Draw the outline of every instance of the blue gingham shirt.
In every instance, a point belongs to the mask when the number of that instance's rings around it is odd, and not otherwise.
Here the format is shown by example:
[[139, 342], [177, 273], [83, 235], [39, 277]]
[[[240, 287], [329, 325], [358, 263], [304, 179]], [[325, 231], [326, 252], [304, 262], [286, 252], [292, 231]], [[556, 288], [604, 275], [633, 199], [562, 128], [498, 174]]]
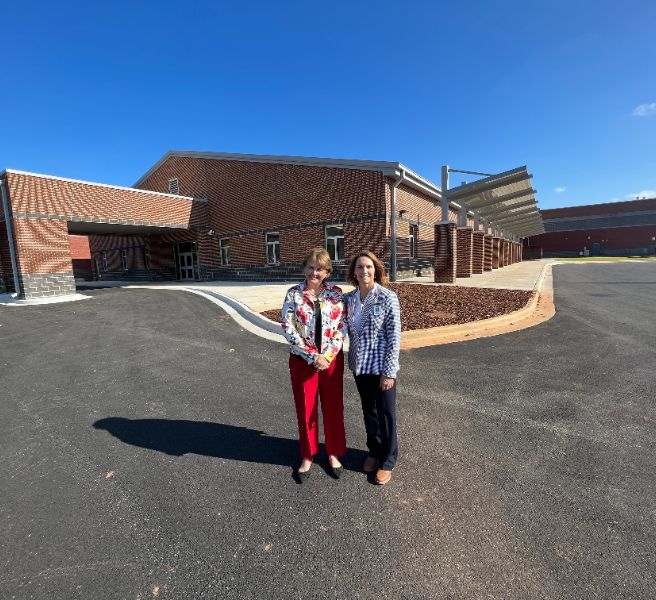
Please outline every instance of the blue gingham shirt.
[[347, 321], [350, 347], [348, 354], [349, 367], [355, 375], [368, 374], [383, 375], [390, 378], [395, 378], [399, 369], [399, 358], [401, 334], [400, 309], [397, 294], [376, 283], [366, 299], [357, 326], [355, 322], [356, 304], [360, 302], [360, 293], [358, 288], [343, 296], [347, 311]]

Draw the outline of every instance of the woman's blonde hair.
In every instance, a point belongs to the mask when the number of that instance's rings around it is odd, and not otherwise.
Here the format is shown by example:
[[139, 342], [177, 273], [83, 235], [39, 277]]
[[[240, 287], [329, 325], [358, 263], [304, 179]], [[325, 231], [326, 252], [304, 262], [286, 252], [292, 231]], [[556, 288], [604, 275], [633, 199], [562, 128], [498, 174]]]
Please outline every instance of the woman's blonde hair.
[[324, 269], [327, 271], [326, 279], [331, 274], [332, 270], [332, 263], [328, 252], [323, 248], [318, 247], [311, 250], [305, 257], [302, 264], [303, 268], [304, 268], [311, 264]]
[[385, 287], [389, 282], [385, 272], [385, 268], [383, 264], [372, 251], [367, 250], [359, 253], [353, 257], [350, 263], [348, 271], [347, 280], [348, 282], [357, 287], [358, 283], [355, 273], [356, 264], [358, 259], [362, 257], [367, 257], [373, 262], [375, 271], [374, 281]]

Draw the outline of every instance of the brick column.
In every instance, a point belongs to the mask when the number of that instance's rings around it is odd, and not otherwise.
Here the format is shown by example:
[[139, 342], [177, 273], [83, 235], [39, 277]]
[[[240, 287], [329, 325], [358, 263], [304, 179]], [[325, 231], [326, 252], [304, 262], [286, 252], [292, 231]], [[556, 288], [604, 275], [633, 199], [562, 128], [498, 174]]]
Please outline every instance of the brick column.
[[8, 238], [6, 226], [7, 226], [7, 221], [0, 221], [0, 293], [14, 292], [13, 271]]
[[457, 261], [456, 273], [457, 277], [471, 277], [472, 273], [473, 245], [473, 229], [469, 227], [462, 227], [457, 229], [457, 249], [456, 253]]
[[493, 238], [490, 234], [485, 234], [484, 239], [483, 267], [483, 271], [491, 271], [493, 267], [492, 268], [493, 258]]
[[521, 262], [523, 261], [523, 246], [521, 243], [518, 248], [518, 261]]
[[500, 255], [501, 239], [497, 237], [493, 237], [492, 256], [492, 269], [498, 269], [500, 266]]
[[440, 283], [455, 283], [456, 279], [456, 255], [457, 241], [456, 224], [452, 222], [435, 224], [435, 254], [434, 281]]
[[472, 274], [479, 274], [483, 273], [484, 267], [484, 232], [480, 231], [473, 231], [472, 248]]
[[499, 262], [499, 267], [502, 268], [508, 265], [508, 261], [507, 255], [508, 245], [508, 241], [502, 238], [500, 241]]
[[13, 218], [18, 268], [18, 277], [21, 289], [21, 298], [29, 299], [69, 294], [76, 292], [66, 221], [40, 218]]

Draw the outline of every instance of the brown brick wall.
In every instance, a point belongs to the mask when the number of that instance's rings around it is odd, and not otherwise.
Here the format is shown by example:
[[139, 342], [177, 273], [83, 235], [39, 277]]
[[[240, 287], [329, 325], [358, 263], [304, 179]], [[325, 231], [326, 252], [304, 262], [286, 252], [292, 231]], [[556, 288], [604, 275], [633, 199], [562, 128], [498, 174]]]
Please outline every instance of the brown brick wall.
[[[408, 242], [409, 226], [413, 224], [418, 226], [418, 238], [415, 242], [416, 254], [415, 259], [434, 259], [435, 235], [434, 223], [441, 220], [441, 208], [438, 201], [423, 193], [407, 186], [402, 185], [397, 188], [396, 197], [397, 221], [397, 259], [409, 259], [409, 246]], [[387, 221], [385, 230], [389, 231], [389, 215], [391, 199], [391, 191], [394, 180], [388, 177], [386, 181], [385, 193]], [[386, 240], [384, 260], [389, 262], [390, 258], [389, 251], [390, 242]], [[401, 217], [400, 214], [402, 210], [406, 211]]]
[[484, 233], [481, 231], [473, 231], [472, 236], [472, 274], [482, 274], [484, 270]]
[[381, 218], [382, 219], [363, 222], [348, 223], [345, 227], [345, 255], [348, 262], [352, 256], [363, 250], [371, 250], [379, 257], [384, 257], [389, 255], [389, 240], [385, 234], [385, 220]]
[[[285, 263], [292, 262], [301, 262], [310, 249], [316, 247], [324, 247], [325, 235], [325, 230], [323, 226], [297, 228], [284, 230], [279, 232], [280, 250], [281, 262]], [[263, 233], [260, 238], [263, 247], [265, 243], [265, 236]], [[346, 226], [345, 228], [345, 244], [347, 239]], [[264, 256], [261, 262], [265, 260], [267, 256]]]
[[493, 255], [494, 239], [492, 235], [486, 234], [484, 237], [484, 248], [483, 265], [484, 271], [491, 271], [493, 268]]
[[7, 232], [6, 225], [8, 224], [4, 221], [0, 221], [0, 276], [13, 276], [13, 271], [11, 261], [11, 257]]
[[[345, 223], [345, 252], [347, 256], [360, 249], [360, 245], [385, 247], [376, 240], [382, 234], [378, 226], [372, 227], [372, 234], [363, 239], [362, 234], [373, 221], [359, 223], [352, 218], [361, 217], [378, 217], [384, 214], [384, 179], [381, 173], [360, 170], [230, 161], [172, 156], [138, 186], [144, 189], [167, 190], [169, 178], [178, 177], [181, 192], [208, 198], [208, 223], [217, 240], [222, 237], [231, 237], [231, 262], [235, 265], [266, 265], [265, 236], [267, 231], [279, 231], [281, 263], [300, 261], [310, 249], [325, 244], [325, 225]], [[218, 242], [208, 244], [218, 256]]]
[[444, 223], [435, 225], [435, 250], [434, 281], [440, 283], [455, 283], [456, 277], [456, 265], [457, 231], [455, 223]]
[[457, 229], [456, 272], [457, 277], [471, 277], [472, 273], [473, 252], [473, 230], [467, 227]]
[[279, 227], [336, 221], [363, 215], [378, 215], [384, 212], [383, 192], [384, 178], [380, 172], [347, 169], [179, 157], [172, 156], [144, 181], [139, 184], [140, 189], [168, 190], [168, 179], [178, 176], [181, 190], [191, 194], [209, 198], [209, 226], [220, 236], [235, 232], [249, 232], [254, 229], [271, 229], [272, 223]]
[[493, 236], [492, 241], [493, 241], [492, 248], [492, 268], [495, 269], [499, 268], [501, 266], [500, 261], [501, 243], [501, 239]]

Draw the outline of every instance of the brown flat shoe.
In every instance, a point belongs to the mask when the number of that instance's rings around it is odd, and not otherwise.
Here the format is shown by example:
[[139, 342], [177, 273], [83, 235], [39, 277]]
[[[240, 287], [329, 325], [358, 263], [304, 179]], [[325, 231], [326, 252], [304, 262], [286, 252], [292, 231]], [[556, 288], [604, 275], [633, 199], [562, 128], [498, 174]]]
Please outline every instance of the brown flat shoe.
[[368, 456], [363, 463], [362, 470], [366, 473], [370, 473], [376, 470], [378, 464], [378, 460], [372, 456]]
[[388, 471], [381, 469], [379, 469], [376, 474], [375, 481], [376, 485], [386, 485], [391, 479], [392, 475], [392, 471]]

